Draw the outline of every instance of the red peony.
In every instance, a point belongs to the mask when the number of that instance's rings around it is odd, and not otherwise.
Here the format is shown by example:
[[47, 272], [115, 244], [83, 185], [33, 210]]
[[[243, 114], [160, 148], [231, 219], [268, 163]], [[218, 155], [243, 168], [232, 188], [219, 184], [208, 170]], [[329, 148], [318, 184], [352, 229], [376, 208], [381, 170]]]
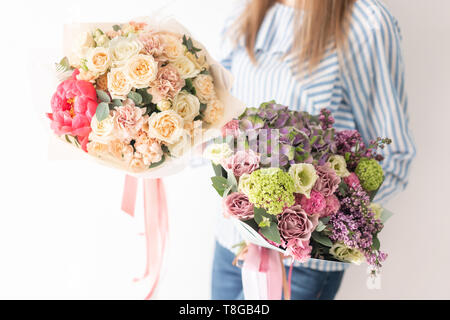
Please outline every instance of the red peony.
[[83, 150], [87, 152], [86, 146], [88, 142], [88, 137], [91, 130], [90, 126], [92, 117], [94, 116], [98, 105], [96, 90], [91, 82], [75, 79], [77, 71], [75, 71], [72, 78], [64, 81], [58, 86], [56, 91], [51, 100], [51, 105], [53, 113], [46, 114], [51, 121], [51, 127], [57, 135], [69, 134], [77, 137], [81, 145]]

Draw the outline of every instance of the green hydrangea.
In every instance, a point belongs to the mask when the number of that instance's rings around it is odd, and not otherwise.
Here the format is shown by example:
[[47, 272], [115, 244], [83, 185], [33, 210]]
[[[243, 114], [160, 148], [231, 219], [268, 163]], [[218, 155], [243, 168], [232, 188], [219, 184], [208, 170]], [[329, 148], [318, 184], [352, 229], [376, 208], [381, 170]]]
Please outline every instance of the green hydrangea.
[[263, 208], [269, 213], [275, 215], [280, 214], [283, 210], [284, 207], [293, 205], [295, 200], [294, 197], [294, 182], [290, 175], [279, 168], [262, 168], [251, 173], [248, 183], [251, 187], [248, 195], [249, 199], [256, 207]]
[[355, 172], [359, 179], [363, 188], [368, 191], [374, 191], [378, 189], [381, 185], [384, 179], [384, 174], [382, 168], [378, 162], [374, 159], [362, 158], [356, 168]]

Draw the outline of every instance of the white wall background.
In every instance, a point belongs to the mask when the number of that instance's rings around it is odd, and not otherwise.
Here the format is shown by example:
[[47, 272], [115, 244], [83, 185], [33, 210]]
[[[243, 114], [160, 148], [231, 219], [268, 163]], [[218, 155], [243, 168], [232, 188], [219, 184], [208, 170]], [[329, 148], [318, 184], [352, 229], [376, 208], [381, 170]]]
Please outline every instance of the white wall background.
[[[62, 24], [77, 21], [122, 21], [161, 10], [176, 17], [203, 42], [213, 56], [218, 56], [220, 26], [232, 6], [232, 1], [193, 0], [187, 1], [138, 0], [116, 1], [13, 1], [7, 10], [2, 10], [0, 20], [2, 31], [0, 86], [2, 101], [1, 111], [0, 240], [0, 298], [111, 298], [140, 299], [146, 295], [146, 283], [134, 284], [131, 279], [140, 275], [144, 267], [144, 252], [140, 214], [135, 221], [119, 210], [124, 175], [88, 162], [48, 160], [48, 130], [42, 117], [49, 103], [52, 87], [45, 66], [60, 57]], [[388, 205], [396, 214], [389, 222], [382, 234], [382, 245], [391, 254], [384, 268], [379, 291], [366, 289], [366, 268], [352, 268], [347, 272], [338, 298], [374, 299], [407, 298], [449, 298], [450, 236], [450, 211], [447, 206], [450, 150], [447, 124], [450, 117], [449, 62], [450, 2], [443, 0], [388, 0], [387, 4], [398, 18], [403, 31], [411, 118], [418, 149], [408, 190]], [[170, 214], [170, 242], [157, 299], [208, 299], [213, 245], [214, 218], [221, 204], [209, 184], [210, 167], [197, 167], [166, 179]]]

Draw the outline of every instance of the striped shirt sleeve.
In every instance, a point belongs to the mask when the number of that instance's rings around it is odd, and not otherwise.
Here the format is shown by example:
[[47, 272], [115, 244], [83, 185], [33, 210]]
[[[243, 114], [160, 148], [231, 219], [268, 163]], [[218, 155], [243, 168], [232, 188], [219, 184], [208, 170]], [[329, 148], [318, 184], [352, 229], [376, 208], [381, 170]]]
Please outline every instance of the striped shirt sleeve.
[[353, 19], [349, 34], [348, 48], [342, 58], [343, 64], [342, 80], [344, 89], [344, 101], [352, 107], [356, 125], [366, 143], [370, 140], [379, 136], [391, 138], [393, 142], [381, 151], [385, 158], [382, 163], [385, 174], [385, 180], [374, 201], [383, 203], [407, 186], [410, 165], [415, 155], [415, 148], [409, 126], [409, 120], [407, 106], [407, 97], [405, 91], [404, 68], [400, 45], [400, 32], [396, 21], [382, 5], [373, 6], [373, 2], [360, 1], [354, 8]]

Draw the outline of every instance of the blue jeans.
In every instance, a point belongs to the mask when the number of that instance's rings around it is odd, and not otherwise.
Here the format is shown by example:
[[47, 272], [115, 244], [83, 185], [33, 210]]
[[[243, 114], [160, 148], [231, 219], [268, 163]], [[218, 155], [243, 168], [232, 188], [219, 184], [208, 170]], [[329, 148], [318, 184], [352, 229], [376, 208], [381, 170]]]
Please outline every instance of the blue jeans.
[[[300, 266], [293, 268], [292, 274], [291, 291], [291, 300], [333, 300], [340, 286], [344, 271], [330, 272], [326, 272], [305, 268]], [[232, 262], [235, 256], [232, 252], [216, 242], [213, 265], [212, 280], [212, 294], [211, 296], [213, 300], [243, 300], [243, 292], [241, 276], [241, 269], [232, 265]], [[286, 272], [289, 271], [287, 266]]]

